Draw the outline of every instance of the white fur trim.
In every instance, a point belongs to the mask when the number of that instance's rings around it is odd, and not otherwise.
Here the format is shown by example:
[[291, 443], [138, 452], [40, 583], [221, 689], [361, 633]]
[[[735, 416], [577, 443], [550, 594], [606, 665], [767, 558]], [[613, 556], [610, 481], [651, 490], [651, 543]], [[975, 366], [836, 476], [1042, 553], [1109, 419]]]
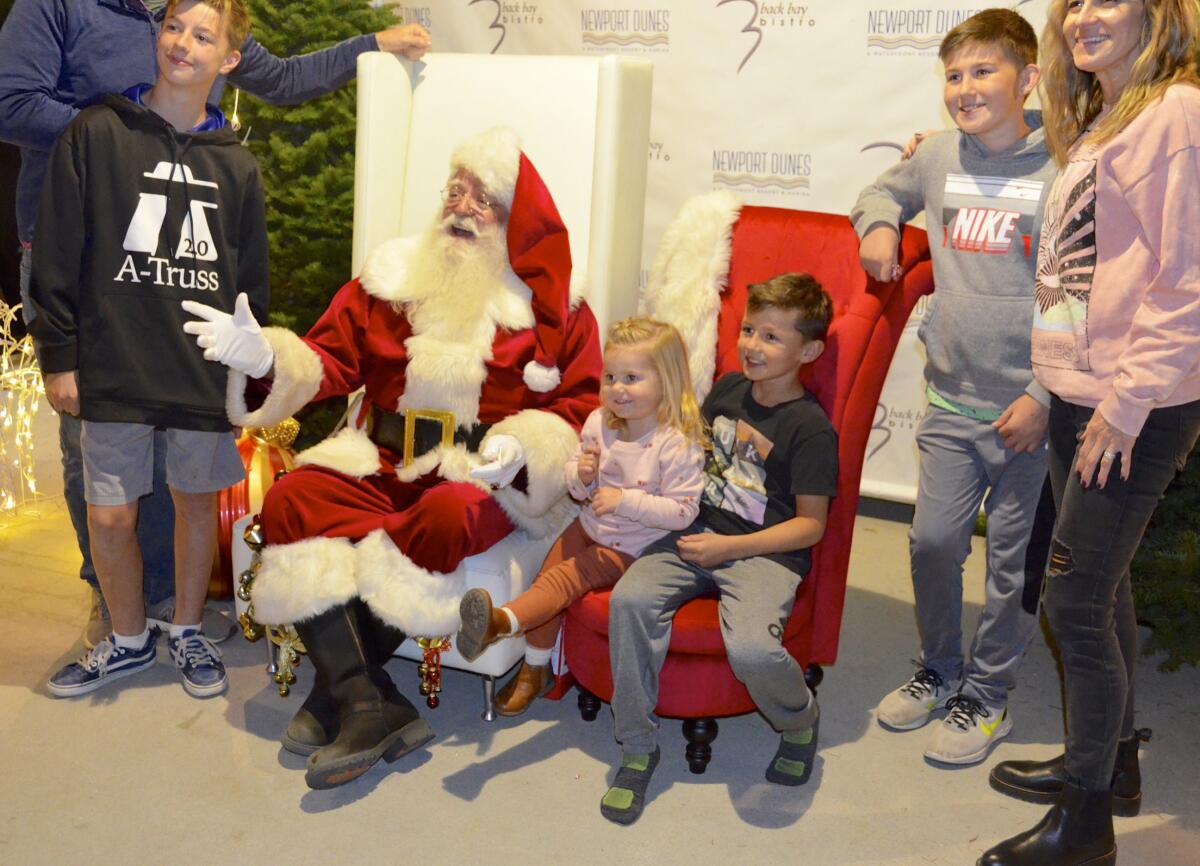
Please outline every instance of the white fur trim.
[[226, 400], [227, 414], [232, 425], [247, 427], [271, 427], [288, 418], [309, 403], [317, 393], [324, 378], [324, 368], [319, 355], [294, 333], [284, 328], [266, 327], [261, 330], [274, 352], [274, 372], [272, 388], [262, 406], [252, 412], [248, 411], [245, 396], [247, 376], [230, 368], [228, 376]]
[[319, 536], [288, 544], [266, 546], [262, 553], [262, 562], [251, 588], [254, 617], [258, 622], [271, 625], [285, 625], [308, 619], [347, 601], [357, 594], [355, 575], [356, 559], [354, 547], [347, 538], [328, 538]]
[[357, 545], [358, 590], [361, 597], [382, 620], [412, 636], [437, 636], [453, 634], [460, 625], [459, 604], [465, 589], [465, 567], [460, 565], [453, 573], [441, 574], [420, 568], [400, 550], [381, 528], [367, 535]]
[[590, 281], [586, 272], [581, 268], [573, 268], [569, 286], [569, 309], [574, 310], [587, 298]]
[[507, 209], [511, 210], [520, 163], [521, 143], [517, 131], [505, 126], [498, 126], [464, 140], [454, 149], [451, 159], [451, 172], [464, 168], [479, 179], [486, 191], [501, 201]]
[[332, 436], [298, 454], [294, 460], [297, 465], [314, 465], [332, 469], [358, 479], [380, 472], [381, 464], [378, 449], [368, 437], [365, 431], [347, 426]]
[[406, 280], [408, 264], [421, 238], [421, 234], [388, 240], [380, 244], [369, 253], [359, 276], [360, 284], [368, 294], [381, 299], [397, 303], [406, 300], [401, 296]]
[[555, 414], [540, 410], [526, 409], [499, 422], [490, 429], [481, 446], [481, 451], [492, 436], [501, 434], [514, 435], [520, 442], [526, 457], [527, 489], [524, 493], [508, 485], [492, 492], [493, 497], [513, 522], [533, 537], [541, 538], [559, 529], [564, 514], [563, 505], [568, 506], [563, 468], [573, 454], [578, 444], [577, 432], [564, 420]]
[[544, 393], [557, 388], [561, 381], [561, 373], [557, 367], [546, 367], [532, 360], [523, 367], [523, 379], [526, 385], [533, 391]]
[[688, 350], [690, 371], [698, 399], [703, 400], [711, 388], [714, 376], [720, 297], [727, 283], [731, 254], [732, 230], [743, 206], [737, 197], [725, 190], [693, 197], [684, 203], [664, 234], [651, 267], [647, 286], [640, 304], [643, 314], [671, 324], [679, 331]]
[[438, 467], [441, 459], [441, 447], [437, 447], [415, 458], [409, 466], [405, 467], [398, 464], [395, 469], [395, 473], [399, 480], [408, 483], [417, 479]]

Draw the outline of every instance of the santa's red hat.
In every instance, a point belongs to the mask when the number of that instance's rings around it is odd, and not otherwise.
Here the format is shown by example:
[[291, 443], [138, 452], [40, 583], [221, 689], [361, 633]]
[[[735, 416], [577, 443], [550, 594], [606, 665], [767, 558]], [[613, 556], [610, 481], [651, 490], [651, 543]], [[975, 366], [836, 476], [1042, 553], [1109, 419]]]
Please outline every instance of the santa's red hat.
[[523, 377], [527, 386], [538, 392], [552, 391], [562, 380], [556, 362], [562, 345], [569, 306], [571, 272], [572, 268], [568, 234], [551, 196], [536, 169], [520, 148], [520, 140], [513, 129], [497, 127], [466, 140], [455, 149], [451, 159], [451, 171], [466, 170], [479, 179], [486, 191], [508, 209], [507, 241], [508, 257], [512, 270], [531, 289], [536, 339], [535, 358], [524, 367]]

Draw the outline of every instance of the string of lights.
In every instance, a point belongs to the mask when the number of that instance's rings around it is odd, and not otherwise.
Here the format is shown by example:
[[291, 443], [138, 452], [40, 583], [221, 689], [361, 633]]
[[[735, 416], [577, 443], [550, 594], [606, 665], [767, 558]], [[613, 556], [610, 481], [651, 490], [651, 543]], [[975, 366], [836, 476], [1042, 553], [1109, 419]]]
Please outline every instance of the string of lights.
[[40, 498], [35, 477], [33, 423], [45, 390], [30, 336], [15, 338], [13, 330], [21, 309], [0, 301], [0, 430], [0, 526]]

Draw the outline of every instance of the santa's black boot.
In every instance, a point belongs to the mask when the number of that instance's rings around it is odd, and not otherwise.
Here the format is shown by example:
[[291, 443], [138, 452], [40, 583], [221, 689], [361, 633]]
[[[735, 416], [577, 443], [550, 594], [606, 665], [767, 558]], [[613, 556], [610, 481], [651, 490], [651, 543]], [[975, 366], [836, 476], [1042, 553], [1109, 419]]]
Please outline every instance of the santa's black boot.
[[[998, 792], [1027, 802], [1052, 803], [1058, 799], [1066, 782], [1064, 755], [1045, 761], [1004, 761], [995, 766], [989, 776], [989, 783]], [[1151, 733], [1149, 728], [1136, 730], [1133, 737], [1119, 742], [1112, 780], [1113, 802], [1112, 811], [1115, 816], [1134, 816], [1139, 814], [1141, 802], [1141, 783], [1138, 750], [1140, 742], [1148, 740]]]
[[1001, 843], [988, 851], [977, 861], [977, 866], [1111, 866], [1116, 863], [1116, 849], [1112, 823], [1112, 790], [1088, 791], [1068, 782], [1064, 787], [1057, 803], [1035, 827]]
[[329, 685], [329, 692], [337, 706], [338, 732], [332, 742], [313, 753], [309, 759], [305, 782], [312, 788], [329, 788], [344, 784], [360, 776], [381, 758], [391, 762], [433, 738], [433, 731], [409, 703], [397, 704], [390, 700], [385, 682], [390, 682], [380, 666], [373, 661], [360, 633], [358, 617], [352, 604], [339, 606], [295, 625], [320, 678]]
[[318, 675], [315, 679], [312, 689], [289, 723], [281, 737], [281, 743], [284, 749], [298, 755], [309, 756], [335, 738], [338, 730], [338, 716], [336, 706], [327, 686]]
[[[285, 749], [296, 754], [307, 756], [334, 740], [338, 732], [338, 711], [327, 684], [318, 675], [310, 693], [292, 719], [281, 737], [282, 744]], [[381, 670], [407, 636], [402, 631], [386, 624], [371, 612], [368, 606], [358, 598], [349, 603], [354, 606], [359, 628], [368, 659]], [[390, 678], [384, 677], [386, 682], [380, 683], [389, 702], [394, 704], [412, 706], [396, 689]]]

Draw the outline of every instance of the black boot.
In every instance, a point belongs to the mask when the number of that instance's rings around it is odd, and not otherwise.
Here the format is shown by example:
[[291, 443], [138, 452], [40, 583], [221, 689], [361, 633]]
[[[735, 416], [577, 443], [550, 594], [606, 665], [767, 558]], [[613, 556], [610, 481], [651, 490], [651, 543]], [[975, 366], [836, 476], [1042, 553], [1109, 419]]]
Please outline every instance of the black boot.
[[312, 690], [291, 720], [281, 737], [281, 743], [284, 749], [297, 755], [308, 756], [318, 749], [326, 745], [336, 736], [338, 728], [338, 717], [336, 705], [326, 685], [318, 677], [314, 682]]
[[[996, 764], [989, 776], [989, 784], [998, 792], [1027, 802], [1052, 803], [1056, 801], [1066, 781], [1064, 755], [1045, 761], [1007, 761]], [[1133, 737], [1119, 742], [1112, 780], [1113, 802], [1113, 815], [1125, 817], [1138, 815], [1141, 806], [1140, 773], [1138, 758], [1139, 742], [1150, 740], [1151, 729], [1137, 729]]]
[[1112, 824], [1112, 790], [1088, 791], [1068, 782], [1064, 786], [1058, 802], [1035, 827], [990, 849], [977, 862], [977, 866], [1111, 866], [1116, 863], [1116, 849]]
[[[286, 750], [307, 757], [336, 738], [338, 731], [338, 712], [327, 685], [318, 676], [310, 693], [292, 719], [281, 737], [281, 743]], [[360, 598], [349, 603], [354, 608], [367, 656], [373, 665], [381, 669], [406, 637], [403, 632], [388, 625], [374, 615]], [[386, 683], [381, 684], [390, 703], [412, 706], [398, 691], [389, 678], [385, 676]]]
[[352, 603], [336, 607], [295, 626], [322, 681], [329, 684], [329, 693], [337, 707], [338, 733], [332, 741], [309, 757], [306, 783], [313, 788], [329, 788], [346, 783], [361, 775], [381, 758], [391, 762], [432, 739], [433, 731], [407, 700], [400, 703], [390, 699], [387, 674], [372, 660], [360, 633], [358, 617]]

